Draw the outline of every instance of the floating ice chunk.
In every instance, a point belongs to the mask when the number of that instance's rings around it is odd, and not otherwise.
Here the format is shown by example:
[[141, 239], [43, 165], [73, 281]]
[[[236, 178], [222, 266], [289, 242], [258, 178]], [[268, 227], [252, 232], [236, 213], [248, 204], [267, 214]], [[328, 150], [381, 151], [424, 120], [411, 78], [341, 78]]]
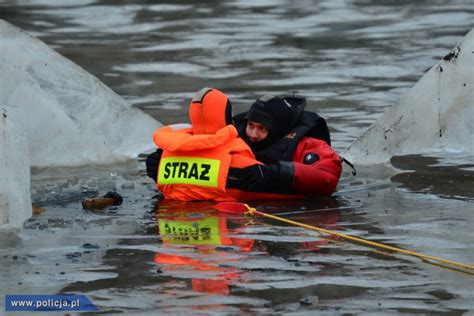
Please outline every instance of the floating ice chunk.
[[9, 227], [18, 227], [22, 226], [24, 221], [32, 215], [32, 210], [30, 194], [30, 173], [27, 141], [25, 119], [23, 108], [18, 106], [17, 107], [5, 106], [0, 105], [0, 228]]
[[32, 215], [30, 192], [30, 165], [43, 167], [70, 166], [93, 164], [107, 164], [126, 160], [135, 157], [140, 153], [155, 148], [150, 136], [161, 124], [141, 111], [131, 107], [128, 103], [96, 78], [50, 48], [46, 44], [4, 21], [0, 21], [0, 228], [21, 227], [23, 222]]
[[1, 53], [0, 58], [0, 73], [1, 79], [0, 106], [19, 106], [24, 108], [26, 115], [26, 124], [28, 135], [29, 156], [31, 165], [44, 167], [57, 166], [73, 166], [91, 164], [106, 164], [122, 161], [134, 157], [139, 153], [149, 150], [154, 147], [151, 138], [152, 132], [162, 125], [146, 114], [132, 107], [123, 99], [93, 76], [80, 67], [51, 49], [46, 44], [4, 21], [0, 20]]
[[446, 150], [460, 150], [470, 154], [474, 153], [474, 28], [465, 37], [455, 48], [425, 74], [412, 89], [393, 106], [387, 109], [385, 113], [375, 121], [370, 128], [351, 144], [343, 155], [357, 164], [365, 164], [386, 163], [394, 154], [422, 153], [436, 148]]

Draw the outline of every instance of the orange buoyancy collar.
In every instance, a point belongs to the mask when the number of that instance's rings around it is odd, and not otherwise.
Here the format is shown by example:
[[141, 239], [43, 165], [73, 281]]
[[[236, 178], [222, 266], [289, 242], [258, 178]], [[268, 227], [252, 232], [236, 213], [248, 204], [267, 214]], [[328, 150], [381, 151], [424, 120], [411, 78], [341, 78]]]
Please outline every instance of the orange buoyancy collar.
[[[225, 126], [213, 134], [194, 134], [193, 128], [189, 128], [178, 130], [174, 129], [173, 125], [160, 128], [153, 134], [153, 141], [158, 147], [168, 151], [194, 151], [215, 148], [228, 143], [238, 138], [238, 133], [235, 127], [231, 125]], [[240, 142], [239, 150], [248, 151], [253, 156], [249, 147], [242, 141]]]

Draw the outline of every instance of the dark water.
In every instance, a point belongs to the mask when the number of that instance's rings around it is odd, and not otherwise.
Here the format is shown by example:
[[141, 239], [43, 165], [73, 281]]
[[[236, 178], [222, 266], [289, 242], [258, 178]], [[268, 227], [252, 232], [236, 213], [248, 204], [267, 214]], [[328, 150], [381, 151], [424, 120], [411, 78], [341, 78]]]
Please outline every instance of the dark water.
[[[406, 256], [391, 256], [334, 238], [329, 241], [316, 232], [273, 221], [218, 214], [210, 210], [210, 203], [156, 205], [154, 185], [145, 178], [142, 162], [127, 165], [71, 170], [34, 170], [32, 185], [33, 200], [46, 211], [28, 221], [20, 234], [1, 237], [0, 278], [1, 294], [85, 293], [104, 313], [113, 314], [310, 314], [419, 314], [474, 315], [474, 277], [433, 266]], [[308, 98], [308, 107], [326, 117], [331, 128], [334, 148], [342, 151], [421, 77], [424, 72], [452, 49], [474, 25], [474, 7], [471, 1], [180, 1], [159, 4], [153, 1], [65, 1], [42, 0], [0, 2], [0, 17], [32, 33], [93, 74], [134, 105], [166, 124], [187, 121], [187, 104], [193, 93], [205, 85], [220, 88], [232, 98], [236, 113], [247, 108], [255, 98], [265, 93], [283, 94], [296, 92]], [[301, 222], [464, 263], [473, 264], [473, 158], [470, 154], [442, 152], [429, 156], [402, 156], [391, 159], [397, 174], [387, 168], [359, 168], [355, 178], [346, 170], [334, 197], [287, 203], [262, 202], [253, 206]], [[124, 196], [124, 205], [99, 212], [82, 211], [80, 200], [114, 189]]]

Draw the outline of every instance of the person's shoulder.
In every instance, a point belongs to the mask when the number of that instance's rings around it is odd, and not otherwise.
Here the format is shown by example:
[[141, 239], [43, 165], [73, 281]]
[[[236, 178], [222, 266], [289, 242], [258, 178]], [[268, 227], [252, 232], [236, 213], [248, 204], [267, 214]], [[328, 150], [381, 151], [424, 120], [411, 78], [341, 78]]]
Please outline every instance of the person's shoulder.
[[297, 151], [302, 149], [307, 150], [311, 150], [313, 149], [319, 151], [323, 151], [329, 153], [334, 153], [334, 151], [332, 147], [328, 145], [325, 141], [317, 138], [305, 136], [299, 142], [297, 147]]
[[299, 142], [300, 143], [307, 143], [317, 145], [330, 147], [325, 141], [314, 137], [308, 136], [303, 136]]

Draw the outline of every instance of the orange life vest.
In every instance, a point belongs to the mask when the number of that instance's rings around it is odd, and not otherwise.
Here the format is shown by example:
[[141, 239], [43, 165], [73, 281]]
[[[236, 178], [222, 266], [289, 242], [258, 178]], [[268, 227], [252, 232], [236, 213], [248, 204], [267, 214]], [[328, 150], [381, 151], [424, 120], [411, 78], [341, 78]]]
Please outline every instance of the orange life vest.
[[226, 189], [226, 184], [229, 166], [246, 161], [250, 164], [257, 163], [250, 149], [242, 139], [238, 138], [235, 127], [228, 125], [213, 134], [192, 134], [192, 129], [173, 130], [172, 126], [164, 127], [156, 131], [153, 138], [155, 142], [163, 151], [158, 171], [157, 184], [158, 188], [166, 198], [185, 201], [198, 200], [237, 200], [238, 196], [228, 196]]

